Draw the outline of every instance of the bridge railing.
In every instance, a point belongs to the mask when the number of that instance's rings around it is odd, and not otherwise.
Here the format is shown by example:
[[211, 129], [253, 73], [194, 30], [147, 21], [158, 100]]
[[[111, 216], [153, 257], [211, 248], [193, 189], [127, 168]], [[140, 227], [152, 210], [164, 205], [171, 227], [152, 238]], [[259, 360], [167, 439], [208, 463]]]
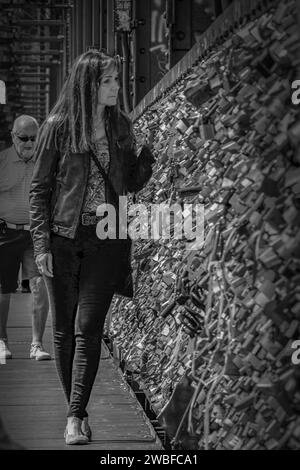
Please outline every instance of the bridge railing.
[[226, 41], [234, 31], [244, 24], [259, 16], [273, 5], [276, 6], [280, 3], [278, 0], [236, 0], [220, 15], [200, 37], [196, 44], [192, 48], [154, 87], [139, 103], [131, 113], [131, 117], [133, 121], [139, 118], [145, 111], [150, 106], [160, 99], [172, 86], [178, 82], [187, 71], [198, 61], [206, 57], [214, 47]]

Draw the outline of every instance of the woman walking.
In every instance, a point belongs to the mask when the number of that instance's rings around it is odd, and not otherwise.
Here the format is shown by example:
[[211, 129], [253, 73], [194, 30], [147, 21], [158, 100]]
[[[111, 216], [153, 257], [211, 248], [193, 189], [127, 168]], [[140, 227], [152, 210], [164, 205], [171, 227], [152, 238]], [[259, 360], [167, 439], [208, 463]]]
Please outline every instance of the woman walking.
[[140, 190], [151, 177], [154, 160], [149, 147], [145, 145], [137, 158], [132, 126], [129, 119], [120, 109], [118, 104], [119, 84], [119, 60], [96, 50], [90, 50], [77, 58], [64, 85], [56, 103], [40, 130], [36, 154], [36, 161], [30, 193], [31, 229], [34, 245], [36, 262], [47, 283], [53, 319], [55, 356], [58, 373], [68, 404], [67, 424], [65, 434], [66, 444], [86, 444], [91, 438], [91, 430], [88, 423], [87, 405], [99, 365], [101, 349], [101, 337], [106, 315], [117, 287], [123, 283], [130, 269], [129, 260], [130, 240], [114, 238], [98, 239], [95, 228], [100, 218], [96, 215], [97, 206], [106, 203], [113, 204], [118, 215], [118, 196]]

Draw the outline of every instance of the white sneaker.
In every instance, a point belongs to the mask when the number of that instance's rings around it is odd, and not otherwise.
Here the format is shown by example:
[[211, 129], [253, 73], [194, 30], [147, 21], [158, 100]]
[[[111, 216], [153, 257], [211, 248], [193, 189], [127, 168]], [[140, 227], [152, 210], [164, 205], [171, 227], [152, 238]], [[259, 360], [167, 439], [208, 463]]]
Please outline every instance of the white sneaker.
[[38, 361], [45, 360], [50, 360], [51, 358], [50, 354], [46, 352], [41, 344], [31, 344], [30, 355], [30, 359], [34, 359]]
[[12, 354], [10, 350], [9, 351], [8, 343], [7, 339], [0, 339], [0, 364], [1, 362], [1, 361], [5, 361], [6, 359], [10, 359], [12, 358]]

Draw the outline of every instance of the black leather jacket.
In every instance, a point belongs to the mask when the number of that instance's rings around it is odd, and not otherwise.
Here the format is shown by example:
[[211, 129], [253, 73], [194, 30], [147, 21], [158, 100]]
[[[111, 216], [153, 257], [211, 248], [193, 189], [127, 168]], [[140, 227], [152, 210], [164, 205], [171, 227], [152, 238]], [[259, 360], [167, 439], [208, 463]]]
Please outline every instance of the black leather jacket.
[[[50, 231], [68, 238], [74, 238], [79, 224], [89, 174], [90, 160], [89, 152], [81, 153], [68, 152], [63, 154], [55, 147], [54, 140], [46, 137], [44, 139], [40, 139], [36, 151], [36, 160], [30, 192], [30, 226], [33, 239], [35, 256], [39, 254], [50, 252]], [[105, 124], [109, 146], [110, 158], [110, 164], [108, 174], [110, 180], [115, 190], [118, 195], [125, 195], [129, 192], [139, 191], [151, 177], [154, 159], [148, 147], [144, 146], [138, 158], [131, 124], [125, 113], [111, 113], [107, 112]], [[106, 183], [106, 202], [114, 204], [115, 200]]]

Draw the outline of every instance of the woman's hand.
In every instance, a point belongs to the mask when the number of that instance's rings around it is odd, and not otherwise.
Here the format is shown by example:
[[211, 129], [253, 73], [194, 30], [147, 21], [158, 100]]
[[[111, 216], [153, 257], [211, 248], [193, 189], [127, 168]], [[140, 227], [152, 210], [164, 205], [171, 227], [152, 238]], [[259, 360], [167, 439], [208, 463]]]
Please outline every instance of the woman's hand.
[[49, 277], [53, 277], [53, 258], [52, 253], [47, 253], [43, 254], [37, 255], [36, 259], [36, 263], [39, 271], [42, 275], [45, 275]]

